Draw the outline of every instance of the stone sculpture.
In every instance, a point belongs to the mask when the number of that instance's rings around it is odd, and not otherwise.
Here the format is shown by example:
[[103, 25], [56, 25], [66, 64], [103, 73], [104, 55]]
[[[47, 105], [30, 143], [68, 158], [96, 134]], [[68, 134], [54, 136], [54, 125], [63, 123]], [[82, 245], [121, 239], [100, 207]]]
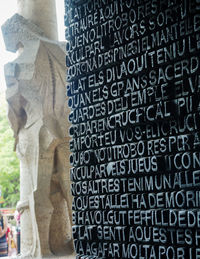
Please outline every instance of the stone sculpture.
[[42, 30], [30, 21], [19, 15], [17, 13], [5, 23], [2, 29], [7, 50], [14, 52], [18, 51], [19, 55], [17, 59], [5, 66], [5, 73], [7, 88], [6, 97], [9, 105], [8, 116], [14, 133], [16, 150], [20, 160], [20, 200], [18, 204], [18, 209], [21, 213], [21, 250], [22, 256], [33, 257], [40, 257], [52, 254], [68, 253], [72, 253], [71, 217], [71, 200], [68, 161], [69, 153], [68, 146], [69, 138], [67, 137], [68, 131], [67, 112], [65, 92], [65, 53], [61, 45], [56, 41], [51, 40], [47, 38]]

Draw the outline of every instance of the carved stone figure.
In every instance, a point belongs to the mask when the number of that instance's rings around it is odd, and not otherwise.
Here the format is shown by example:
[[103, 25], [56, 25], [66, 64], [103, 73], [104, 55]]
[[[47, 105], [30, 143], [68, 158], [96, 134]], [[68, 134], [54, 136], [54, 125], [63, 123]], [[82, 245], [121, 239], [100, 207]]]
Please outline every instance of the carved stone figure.
[[69, 140], [68, 136], [67, 107], [65, 93], [65, 53], [60, 44], [56, 41], [51, 40], [46, 37], [41, 29], [31, 22], [20, 15], [16, 14], [4, 24], [2, 28], [6, 46], [9, 51], [19, 52], [18, 58], [5, 66], [5, 74], [7, 86], [6, 96], [9, 107], [8, 115], [16, 142], [16, 150], [20, 160], [20, 200], [18, 204], [18, 209], [21, 213], [21, 252], [23, 256], [32, 257], [39, 257], [48, 255], [65, 253], [71, 254], [73, 251], [72, 245], [71, 222], [71, 198], [68, 159], [69, 155], [68, 144]]

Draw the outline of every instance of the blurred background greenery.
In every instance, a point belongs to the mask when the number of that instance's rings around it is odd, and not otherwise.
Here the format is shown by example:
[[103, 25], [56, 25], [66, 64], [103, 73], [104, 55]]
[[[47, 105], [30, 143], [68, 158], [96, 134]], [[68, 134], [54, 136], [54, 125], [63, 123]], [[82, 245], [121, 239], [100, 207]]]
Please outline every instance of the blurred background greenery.
[[14, 141], [13, 132], [9, 124], [7, 117], [7, 102], [6, 104], [4, 93], [0, 93], [0, 184], [1, 194], [3, 202], [0, 205], [2, 208], [9, 207], [11, 208], [16, 206], [16, 204], [19, 199], [19, 177], [20, 179], [19, 170], [19, 161], [14, 150]]

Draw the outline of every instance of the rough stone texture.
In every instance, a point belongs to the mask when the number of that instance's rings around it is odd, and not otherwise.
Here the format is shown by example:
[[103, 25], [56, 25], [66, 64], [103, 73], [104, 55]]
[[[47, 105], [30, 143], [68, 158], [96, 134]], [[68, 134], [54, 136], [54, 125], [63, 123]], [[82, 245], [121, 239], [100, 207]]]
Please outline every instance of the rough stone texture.
[[68, 159], [69, 155], [68, 144], [69, 140], [68, 135], [67, 108], [65, 94], [65, 54], [58, 42], [47, 39], [41, 29], [21, 16], [16, 14], [3, 25], [2, 29], [6, 46], [8, 50], [14, 52], [19, 51], [19, 56], [14, 62], [8, 63], [5, 67], [5, 74], [7, 86], [7, 91], [6, 95], [9, 106], [8, 116], [11, 123], [16, 141], [16, 147], [17, 153], [20, 159], [20, 201], [18, 204], [18, 209], [22, 213], [21, 218], [21, 255], [28, 258], [37, 257], [48, 256], [52, 254], [72, 254], [73, 250], [71, 228], [71, 200]]
[[56, 9], [55, 0], [17, 0], [18, 8], [18, 13], [27, 19], [35, 24], [40, 28], [41, 28], [47, 37], [54, 40], [57, 40], [57, 28]]

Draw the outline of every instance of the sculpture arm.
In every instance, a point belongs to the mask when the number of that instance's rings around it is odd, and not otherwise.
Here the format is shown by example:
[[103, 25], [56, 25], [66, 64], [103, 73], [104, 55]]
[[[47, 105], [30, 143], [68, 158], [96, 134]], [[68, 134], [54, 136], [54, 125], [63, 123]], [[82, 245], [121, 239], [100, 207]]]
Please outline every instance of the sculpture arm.
[[21, 215], [23, 213], [25, 209], [29, 208], [29, 201], [27, 200], [25, 201], [20, 201], [17, 203], [17, 207], [16, 208], [20, 213]]

